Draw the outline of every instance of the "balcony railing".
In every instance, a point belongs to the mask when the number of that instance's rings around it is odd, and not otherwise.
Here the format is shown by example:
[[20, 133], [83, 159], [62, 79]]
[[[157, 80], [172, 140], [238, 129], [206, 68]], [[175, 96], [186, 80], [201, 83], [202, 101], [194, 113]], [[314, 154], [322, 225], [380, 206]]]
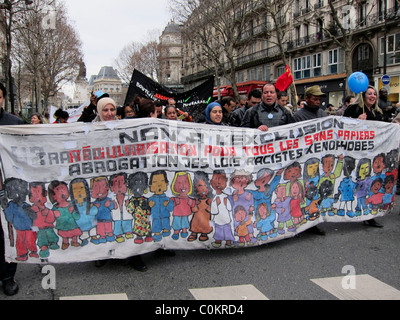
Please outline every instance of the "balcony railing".
[[[400, 21], [400, 10], [396, 10], [392, 8], [386, 11], [386, 15], [380, 14], [373, 14], [369, 15], [364, 19], [358, 19], [355, 24], [353, 32], [360, 32], [369, 28], [381, 28], [386, 22], [386, 24], [397, 21]], [[331, 39], [329, 33], [325, 31], [321, 31], [316, 33], [290, 41], [285, 42], [284, 47], [284, 51], [290, 51], [312, 46], [325, 41], [329, 41]], [[246, 64], [268, 57], [273, 57], [281, 53], [278, 46], [274, 46], [251, 54], [242, 56], [236, 59], [235, 62], [236, 67], [240, 67]], [[242, 39], [246, 39], [246, 37], [250, 37], [250, 33], [254, 37], [263, 32], [270, 31], [272, 28], [270, 24], [263, 24], [253, 28], [253, 32], [247, 31], [242, 34]], [[205, 70], [189, 76], [183, 77], [187, 82], [211, 73]], [[229, 69], [230, 68], [230, 64], [226, 63], [224, 68]]]

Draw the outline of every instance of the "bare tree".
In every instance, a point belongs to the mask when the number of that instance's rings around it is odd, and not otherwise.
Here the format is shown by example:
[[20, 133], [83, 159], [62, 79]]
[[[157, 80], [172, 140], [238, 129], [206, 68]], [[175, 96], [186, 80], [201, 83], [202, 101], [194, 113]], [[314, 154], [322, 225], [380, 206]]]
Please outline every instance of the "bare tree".
[[121, 78], [124, 82], [129, 83], [131, 79], [134, 70], [136, 69], [156, 81], [159, 80], [157, 76], [159, 67], [158, 62], [159, 51], [158, 42], [159, 30], [148, 31], [147, 36], [146, 35], [147, 40], [144, 44], [137, 42], [131, 42], [122, 49], [117, 59], [115, 59], [114, 64]]
[[119, 54], [118, 58], [115, 61], [115, 67], [118, 72], [120, 77], [125, 83], [129, 83], [131, 79], [133, 72], [135, 68], [140, 69], [140, 66], [138, 65], [138, 61], [135, 57], [136, 53], [140, 52], [141, 48], [142, 48], [142, 44], [136, 42], [132, 42], [125, 46]]
[[[0, 9], [4, 9], [4, 13], [1, 13], [0, 26], [3, 30], [5, 34], [6, 42], [6, 52], [4, 65], [6, 70], [4, 72], [5, 76], [6, 88], [8, 89], [10, 102], [11, 112], [13, 113], [15, 112], [14, 99], [14, 88], [12, 74], [12, 67], [11, 54], [13, 43], [13, 33], [16, 20], [19, 21], [20, 17], [28, 10], [30, 10], [26, 7], [34, 2], [30, 0], [8, 0], [0, 4]], [[8, 108], [8, 103], [6, 100], [6, 111]]]
[[[81, 43], [76, 32], [68, 22], [65, 9], [63, 4], [56, 1], [47, 2], [43, 1], [38, 1], [34, 3], [33, 10], [25, 13], [24, 18], [19, 21], [16, 31], [16, 35], [19, 40], [15, 47], [15, 56], [33, 76], [36, 109], [39, 112], [41, 99], [43, 98], [45, 108], [48, 107], [49, 98], [56, 95], [64, 84], [75, 79], [79, 71], [79, 65], [82, 58]], [[46, 19], [52, 19], [48, 22]]]
[[232, 85], [235, 98], [239, 97], [236, 80], [236, 64], [237, 58], [241, 56], [240, 44], [242, 40], [242, 36], [246, 28], [247, 15], [253, 5], [253, 1], [231, 0], [170, 0], [170, 8], [176, 21], [185, 25], [185, 38], [190, 41], [192, 49], [192, 57], [202, 64], [207, 65], [210, 69], [214, 69], [217, 80], [220, 74], [228, 79]]
[[[291, 40], [291, 19], [294, 0], [283, 0], [279, 1], [271, 0], [258, 0], [248, 15], [262, 22], [256, 26], [255, 31], [250, 31], [255, 34], [249, 38], [249, 41], [253, 41], [262, 40], [267, 42], [267, 51], [269, 56], [273, 57], [277, 60], [281, 60], [284, 66], [289, 65], [290, 68], [293, 69], [290, 62], [290, 57], [288, 51], [288, 44]], [[297, 95], [295, 84], [292, 83], [290, 92], [291, 96], [291, 101], [296, 101]], [[296, 110], [296, 106], [294, 103], [294, 107]], [[245, 41], [243, 45], [247, 44]], [[253, 29], [250, 26], [249, 29]]]
[[[333, 43], [342, 48], [344, 53], [344, 68], [347, 75], [351, 75], [353, 71], [352, 58], [352, 52], [354, 41], [362, 32], [366, 27], [370, 27], [378, 23], [379, 17], [375, 14], [377, 5], [377, 2], [373, 1], [372, 2], [353, 0], [349, 0], [344, 4], [336, 1], [328, 0], [328, 7], [323, 10], [319, 10], [315, 11], [312, 17], [306, 21], [310, 24], [315, 24], [316, 20], [321, 22], [320, 26], [326, 38], [330, 39]], [[350, 94], [350, 89], [347, 88], [348, 94]], [[388, 8], [384, 8], [385, 12]]]

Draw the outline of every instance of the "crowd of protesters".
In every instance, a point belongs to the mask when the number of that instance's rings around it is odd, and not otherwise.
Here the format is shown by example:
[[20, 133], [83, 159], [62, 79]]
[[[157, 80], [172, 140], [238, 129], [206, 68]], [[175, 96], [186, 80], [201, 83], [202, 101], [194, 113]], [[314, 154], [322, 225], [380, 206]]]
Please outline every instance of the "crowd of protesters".
[[[331, 105], [322, 106], [322, 98], [326, 96], [319, 86], [312, 86], [307, 89], [303, 100], [299, 99], [295, 103], [296, 109], [289, 102], [288, 93], [278, 91], [273, 84], [267, 83], [262, 90], [254, 89], [246, 96], [241, 96], [238, 101], [231, 97], [225, 97], [208, 105], [200, 118], [194, 119], [188, 112], [177, 107], [175, 100], [171, 98], [166, 103], [135, 97], [131, 104], [119, 108], [107, 93], [96, 94], [92, 92], [89, 105], [83, 111], [78, 122], [87, 122], [112, 121], [122, 119], [149, 118], [147, 117], [176, 121], [198, 122], [204, 124], [251, 128], [265, 132], [272, 128], [283, 125], [336, 115], [367, 120], [382, 121], [400, 123], [400, 105], [394, 106], [388, 103], [387, 94], [382, 89], [379, 95], [376, 89], [371, 86], [362, 94], [363, 98], [350, 96], [346, 97], [342, 106], [336, 108]], [[18, 291], [18, 286], [14, 279], [16, 264], [4, 262], [4, 240], [2, 227], [0, 229], [0, 274], [3, 285], [3, 290], [6, 295], [15, 295]], [[5, 88], [0, 82], [0, 125], [20, 125], [28, 123], [20, 118], [4, 111], [3, 106], [7, 93]], [[54, 124], [63, 123], [68, 123], [68, 112], [58, 109], [54, 115]], [[49, 123], [48, 119], [39, 113], [31, 114], [29, 124], [33, 125]], [[139, 256], [131, 257], [130, 261], [136, 270], [143, 271], [147, 268]], [[368, 225], [375, 227], [383, 227], [372, 219], [367, 221]], [[314, 226], [311, 231], [323, 235], [323, 231]], [[4, 194], [0, 185], [0, 197]], [[400, 190], [398, 182], [397, 195]], [[168, 253], [173, 256], [173, 251]]]

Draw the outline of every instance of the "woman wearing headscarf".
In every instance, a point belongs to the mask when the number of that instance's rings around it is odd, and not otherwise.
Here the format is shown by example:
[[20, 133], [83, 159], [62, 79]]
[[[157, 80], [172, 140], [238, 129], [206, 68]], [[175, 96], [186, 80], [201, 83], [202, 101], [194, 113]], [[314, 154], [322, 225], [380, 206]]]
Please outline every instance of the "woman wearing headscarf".
[[206, 123], [209, 124], [218, 125], [222, 125], [223, 113], [222, 107], [219, 103], [215, 102], [208, 105], [205, 112], [206, 116]]
[[[113, 99], [107, 97], [102, 99], [98, 101], [97, 106], [97, 117], [92, 122], [109, 121], [114, 121], [118, 120], [117, 115], [117, 105]], [[146, 271], [147, 267], [142, 260], [141, 255], [137, 255], [129, 258], [129, 264], [135, 269], [139, 271]], [[96, 267], [100, 267], [105, 264], [108, 260], [104, 260], [100, 261], [96, 261]]]
[[111, 121], [118, 120], [117, 115], [117, 106], [114, 100], [110, 98], [107, 97], [102, 99], [98, 101], [97, 106], [97, 115], [93, 122], [106, 121]]

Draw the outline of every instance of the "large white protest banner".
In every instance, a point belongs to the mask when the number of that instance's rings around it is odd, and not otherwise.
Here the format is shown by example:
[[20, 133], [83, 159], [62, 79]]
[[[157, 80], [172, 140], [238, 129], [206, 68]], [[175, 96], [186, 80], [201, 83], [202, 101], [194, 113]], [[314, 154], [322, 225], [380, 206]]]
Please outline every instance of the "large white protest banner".
[[385, 215], [393, 206], [397, 176], [400, 126], [393, 124], [336, 117], [319, 119], [275, 128], [266, 133], [252, 129], [205, 125], [175, 121], [143, 119], [88, 124], [82, 123], [30, 126], [8, 126], [0, 128], [1, 184], [1, 218], [5, 239], [7, 260], [30, 263], [64, 263], [126, 257], [153, 251], [159, 248], [192, 250], [256, 246], [290, 237], [322, 222], [345, 222], [362, 221]]

